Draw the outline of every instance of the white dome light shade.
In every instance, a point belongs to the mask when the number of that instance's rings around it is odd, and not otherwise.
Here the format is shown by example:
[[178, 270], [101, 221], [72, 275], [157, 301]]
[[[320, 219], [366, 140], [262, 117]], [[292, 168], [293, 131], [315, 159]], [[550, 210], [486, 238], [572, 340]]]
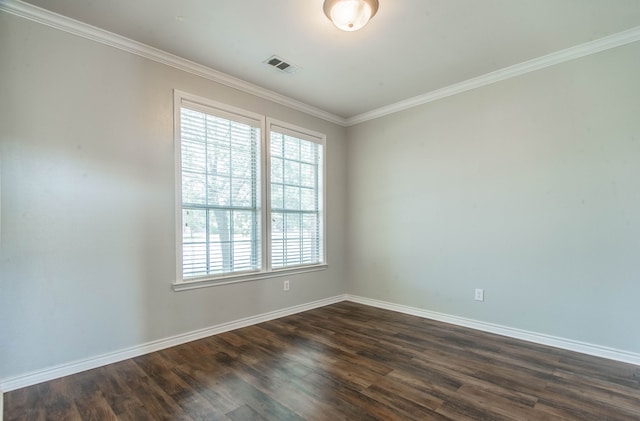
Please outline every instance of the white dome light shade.
[[375, 15], [378, 9], [378, 0], [325, 0], [324, 5], [324, 12], [335, 25], [335, 26], [344, 31], [355, 31], [365, 26], [370, 19]]

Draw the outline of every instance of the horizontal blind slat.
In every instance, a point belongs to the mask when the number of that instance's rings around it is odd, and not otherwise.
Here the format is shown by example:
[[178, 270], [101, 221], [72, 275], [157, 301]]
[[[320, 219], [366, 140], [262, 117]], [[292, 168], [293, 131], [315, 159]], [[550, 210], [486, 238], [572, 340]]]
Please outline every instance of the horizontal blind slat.
[[184, 278], [197, 277], [257, 269], [261, 266], [260, 227], [260, 121], [217, 109], [211, 109], [199, 104], [187, 104], [181, 110], [181, 122], [183, 237], [182, 257]]
[[270, 151], [274, 155], [271, 160], [276, 164], [271, 166], [271, 210], [272, 214], [271, 235], [271, 257], [272, 267], [277, 268], [319, 263], [322, 261], [323, 239], [320, 234], [321, 230], [322, 194], [321, 186], [322, 170], [321, 164], [322, 144], [300, 137], [295, 137], [297, 133], [272, 127]]

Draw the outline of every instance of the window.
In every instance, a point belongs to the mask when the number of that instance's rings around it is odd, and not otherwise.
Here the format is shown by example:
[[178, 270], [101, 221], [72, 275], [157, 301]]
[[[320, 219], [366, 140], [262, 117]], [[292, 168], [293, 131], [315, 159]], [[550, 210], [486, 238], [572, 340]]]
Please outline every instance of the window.
[[322, 145], [312, 140], [304, 140], [303, 135], [272, 124], [270, 134], [270, 181], [271, 203], [271, 263], [273, 268], [319, 263], [323, 260], [322, 227]]
[[211, 110], [204, 110], [195, 104], [183, 102], [180, 113], [182, 216], [182, 256], [183, 278], [189, 278], [260, 269], [261, 262], [260, 249], [261, 225], [259, 186], [260, 182], [259, 160], [260, 150], [260, 121], [249, 120]]
[[175, 96], [176, 180], [177, 202], [177, 284], [204, 282], [208, 285], [276, 275], [283, 272], [314, 270], [325, 268], [324, 177], [324, 136], [307, 130], [242, 110], [176, 91]]

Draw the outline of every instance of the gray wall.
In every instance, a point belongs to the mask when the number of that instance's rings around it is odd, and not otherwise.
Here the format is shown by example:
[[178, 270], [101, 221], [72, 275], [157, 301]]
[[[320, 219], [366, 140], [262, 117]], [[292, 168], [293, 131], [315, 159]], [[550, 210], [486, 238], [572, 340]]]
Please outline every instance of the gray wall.
[[[640, 353], [636, 322], [640, 319], [640, 164], [640, 44], [626, 46], [499, 83], [345, 129], [310, 116], [154, 62], [0, 12], [0, 379], [281, 308], [350, 292], [354, 294]], [[172, 89], [176, 88], [328, 134], [328, 166], [329, 270], [291, 277], [292, 290], [284, 294], [279, 278], [176, 293], [169, 288], [174, 279], [174, 194]], [[486, 288], [486, 302], [473, 302], [473, 288]]]
[[[640, 319], [640, 62], [640, 43], [635, 43], [451, 97], [355, 126], [348, 129], [348, 240], [350, 292], [362, 296], [640, 353], [638, 326]], [[473, 291], [477, 286], [486, 289], [485, 303], [473, 302]]]
[[[345, 129], [310, 116], [163, 65], [35, 23], [0, 12], [0, 133], [1, 177], [0, 322], [0, 378], [5, 378], [250, 316], [345, 293], [345, 285], [346, 154]], [[326, 134], [328, 158], [328, 270], [291, 277], [291, 291], [284, 294], [280, 278], [175, 293], [169, 288], [175, 277], [173, 106], [174, 88], [263, 114]]]

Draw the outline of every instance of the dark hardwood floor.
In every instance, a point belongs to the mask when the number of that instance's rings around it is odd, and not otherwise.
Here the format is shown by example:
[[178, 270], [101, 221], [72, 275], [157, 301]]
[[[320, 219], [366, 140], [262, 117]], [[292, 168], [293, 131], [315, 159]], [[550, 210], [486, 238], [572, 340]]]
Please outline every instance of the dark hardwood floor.
[[371, 419], [394, 420], [640, 420], [640, 380], [636, 366], [578, 354], [348, 302], [344, 302], [204, 339], [71, 376], [10, 392], [5, 395], [4, 420], [263, 420], [367, 420]]

